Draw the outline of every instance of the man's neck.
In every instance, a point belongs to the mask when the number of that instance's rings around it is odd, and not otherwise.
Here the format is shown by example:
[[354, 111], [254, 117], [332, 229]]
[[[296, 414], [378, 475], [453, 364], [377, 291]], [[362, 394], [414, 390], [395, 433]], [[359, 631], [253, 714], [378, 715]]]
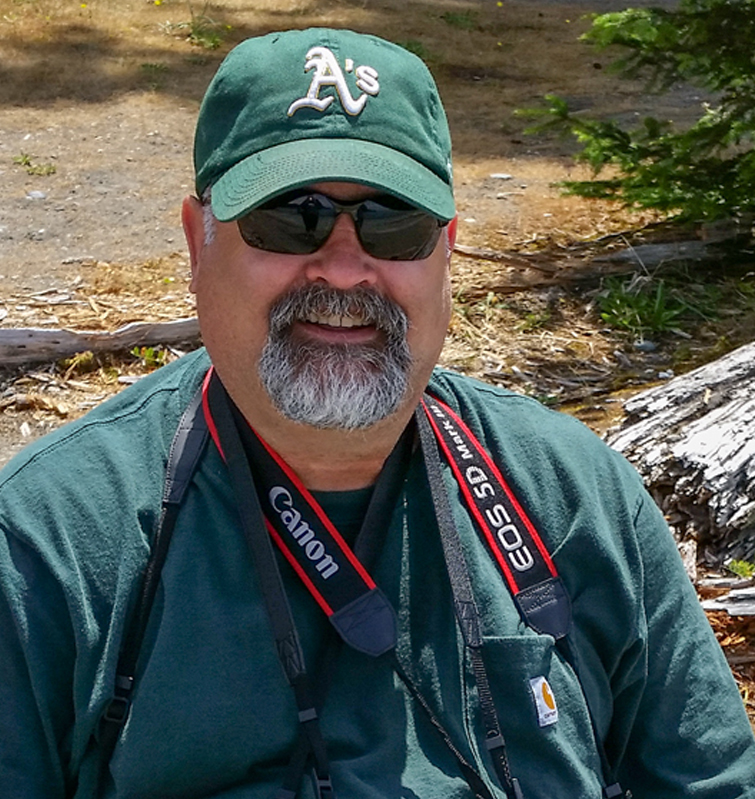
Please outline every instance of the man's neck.
[[387, 459], [410, 420], [416, 403], [409, 402], [390, 417], [365, 430], [347, 431], [315, 428], [286, 420], [270, 408], [239, 408], [260, 437], [281, 456], [310, 490], [333, 491], [363, 488], [375, 483]]

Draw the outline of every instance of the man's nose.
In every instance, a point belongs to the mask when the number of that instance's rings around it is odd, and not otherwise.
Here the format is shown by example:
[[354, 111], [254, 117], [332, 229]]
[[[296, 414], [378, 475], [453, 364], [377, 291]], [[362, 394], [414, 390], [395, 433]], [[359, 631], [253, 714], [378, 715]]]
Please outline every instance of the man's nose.
[[374, 260], [363, 248], [358, 237], [354, 220], [345, 212], [337, 217], [333, 230], [324, 244], [309, 257], [306, 268], [307, 279], [313, 282], [326, 282], [334, 288], [347, 289], [360, 285], [373, 285], [377, 279]]

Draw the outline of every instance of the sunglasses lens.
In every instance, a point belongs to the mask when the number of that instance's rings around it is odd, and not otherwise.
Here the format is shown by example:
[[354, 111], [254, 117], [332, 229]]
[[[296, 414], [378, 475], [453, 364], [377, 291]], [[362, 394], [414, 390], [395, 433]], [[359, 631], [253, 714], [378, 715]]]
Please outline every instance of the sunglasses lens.
[[426, 258], [432, 253], [436, 246], [442, 230], [442, 222], [418, 209], [388, 197], [386, 203], [370, 200], [364, 201], [359, 209], [357, 226], [361, 243], [365, 250], [374, 257], [387, 260], [414, 260]]
[[325, 195], [307, 194], [297, 196], [283, 195], [253, 210], [238, 220], [238, 226], [242, 237], [248, 245], [267, 251], [288, 254], [311, 254], [318, 250], [328, 238], [334, 226], [337, 214], [336, 208]]
[[249, 246], [268, 251], [289, 254], [311, 254], [318, 250], [332, 233], [338, 213], [347, 212], [354, 219], [360, 241], [365, 251], [375, 258], [387, 260], [413, 260], [427, 257], [436, 247], [442, 228], [442, 223], [424, 212], [392, 197], [384, 197], [351, 203], [339, 203], [324, 195], [316, 193], [300, 194], [295, 193], [277, 197], [238, 220], [238, 226], [242, 237]]

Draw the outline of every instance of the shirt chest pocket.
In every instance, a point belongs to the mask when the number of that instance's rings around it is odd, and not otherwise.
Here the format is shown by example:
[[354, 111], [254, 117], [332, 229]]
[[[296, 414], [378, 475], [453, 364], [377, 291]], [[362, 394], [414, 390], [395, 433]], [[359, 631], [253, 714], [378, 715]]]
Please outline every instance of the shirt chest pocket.
[[[558, 652], [552, 637], [527, 630], [522, 635], [485, 638], [483, 654], [491, 691], [500, 722], [512, 775], [518, 779], [526, 799], [572, 796], [587, 799], [602, 796], [601, 764], [585, 699], [579, 681], [571, 667]], [[482, 762], [488, 763], [483, 740], [484, 736], [476, 685], [473, 677], [468, 674], [467, 711], [472, 739], [480, 749]]]

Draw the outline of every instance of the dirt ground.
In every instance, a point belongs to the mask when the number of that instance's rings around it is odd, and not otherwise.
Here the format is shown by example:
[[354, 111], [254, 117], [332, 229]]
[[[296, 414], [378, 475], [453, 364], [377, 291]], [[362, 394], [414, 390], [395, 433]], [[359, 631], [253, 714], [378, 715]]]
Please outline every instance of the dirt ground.
[[[577, 40], [588, 12], [622, 7], [616, 0], [586, 3], [411, 2], [332, 2], [314, 7], [302, 2], [258, 3], [223, 2], [201, 9], [225, 37], [215, 51], [187, 41], [184, 22], [198, 11], [181, 2], [94, 2], [75, 7], [58, 1], [0, 0], [0, 65], [0, 174], [6, 194], [0, 218], [0, 326], [72, 326], [95, 329], [147, 318], [143, 300], [133, 309], [134, 297], [152, 298], [151, 316], [165, 317], [164, 294], [184, 288], [188, 269], [179, 218], [181, 198], [192, 191], [191, 144], [200, 96], [223, 55], [236, 40], [288, 24], [348, 25], [421, 47], [436, 75], [447, 106], [455, 144], [455, 169], [462, 245], [516, 252], [642, 226], [644, 218], [629, 219], [613, 208], [561, 197], [553, 182], [578, 173], [569, 157], [573, 144], [523, 135], [528, 122], [514, 115], [515, 110], [535, 106], [546, 93], [556, 92], [581, 108], [629, 119], [652, 112], [683, 120], [699, 106], [699, 94], [685, 86], [661, 98], [645, 97], [641, 86], [606, 76], [606, 61]], [[459, 256], [454, 267], [459, 299], [473, 302], [473, 315], [457, 315], [445, 362], [471, 372], [526, 381], [528, 354], [558, 359], [564, 333], [573, 351], [576, 337], [590, 339], [575, 350], [609, 370], [614, 341], [604, 341], [589, 313], [590, 302], [561, 296], [556, 286], [546, 295], [499, 302], [500, 264]], [[0, 462], [59, 419], [27, 417], [27, 407], [16, 417], [0, 413]], [[520, 328], [523, 318], [546, 314], [555, 306], [561, 319], [527, 337], [509, 337], [506, 327]], [[477, 304], [495, 309], [498, 332], [491, 345], [480, 336]], [[190, 314], [191, 298], [186, 295], [167, 313]], [[548, 393], [547, 387], [532, 384], [528, 390]], [[120, 274], [118, 285], [112, 285], [112, 272]]]
[[[602, 278], [589, 272], [593, 257], [652, 236], [633, 232], [656, 221], [651, 215], [632, 216], [612, 206], [563, 197], [553, 183], [585, 173], [572, 162], [573, 143], [525, 134], [526, 122], [514, 110], [536, 106], [545, 94], [556, 93], [591, 115], [609, 115], [631, 124], [647, 114], [683, 122], [694, 117], [705, 98], [693, 87], [679, 86], [661, 98], [647, 95], [643, 86], [609, 75], [610, 54], [599, 54], [577, 39], [588, 26], [585, 14], [625, 8], [621, 1], [494, 0], [325, 0], [225, 0], [206, 5], [175, 0], [96, 0], [82, 4], [51, 0], [0, 0], [0, 176], [5, 190], [0, 219], [0, 328], [112, 330], [131, 322], [179, 319], [193, 315], [193, 300], [187, 289], [188, 262], [179, 221], [180, 200], [192, 190], [191, 144], [200, 97], [225, 52], [241, 38], [285, 27], [345, 26], [382, 35], [420, 52], [436, 75], [453, 133], [461, 250], [452, 262], [456, 308], [442, 362], [462, 371], [531, 394], [571, 412], [601, 432], [620, 419], [622, 396], [755, 336], [755, 322], [741, 315], [658, 340], [651, 351], [605, 327], [593, 302]], [[141, 353], [7, 369], [0, 384], [0, 465], [33, 438], [75, 417], [178, 351], [147, 349]], [[752, 642], [753, 628], [712, 618], [720, 639], [739, 656]], [[755, 719], [755, 669], [751, 663], [735, 669]], [[584, 266], [584, 278], [576, 283], [558, 263]], [[469, 248], [505, 253], [504, 261], [471, 256]], [[632, 5], [675, 5], [657, 0]]]

